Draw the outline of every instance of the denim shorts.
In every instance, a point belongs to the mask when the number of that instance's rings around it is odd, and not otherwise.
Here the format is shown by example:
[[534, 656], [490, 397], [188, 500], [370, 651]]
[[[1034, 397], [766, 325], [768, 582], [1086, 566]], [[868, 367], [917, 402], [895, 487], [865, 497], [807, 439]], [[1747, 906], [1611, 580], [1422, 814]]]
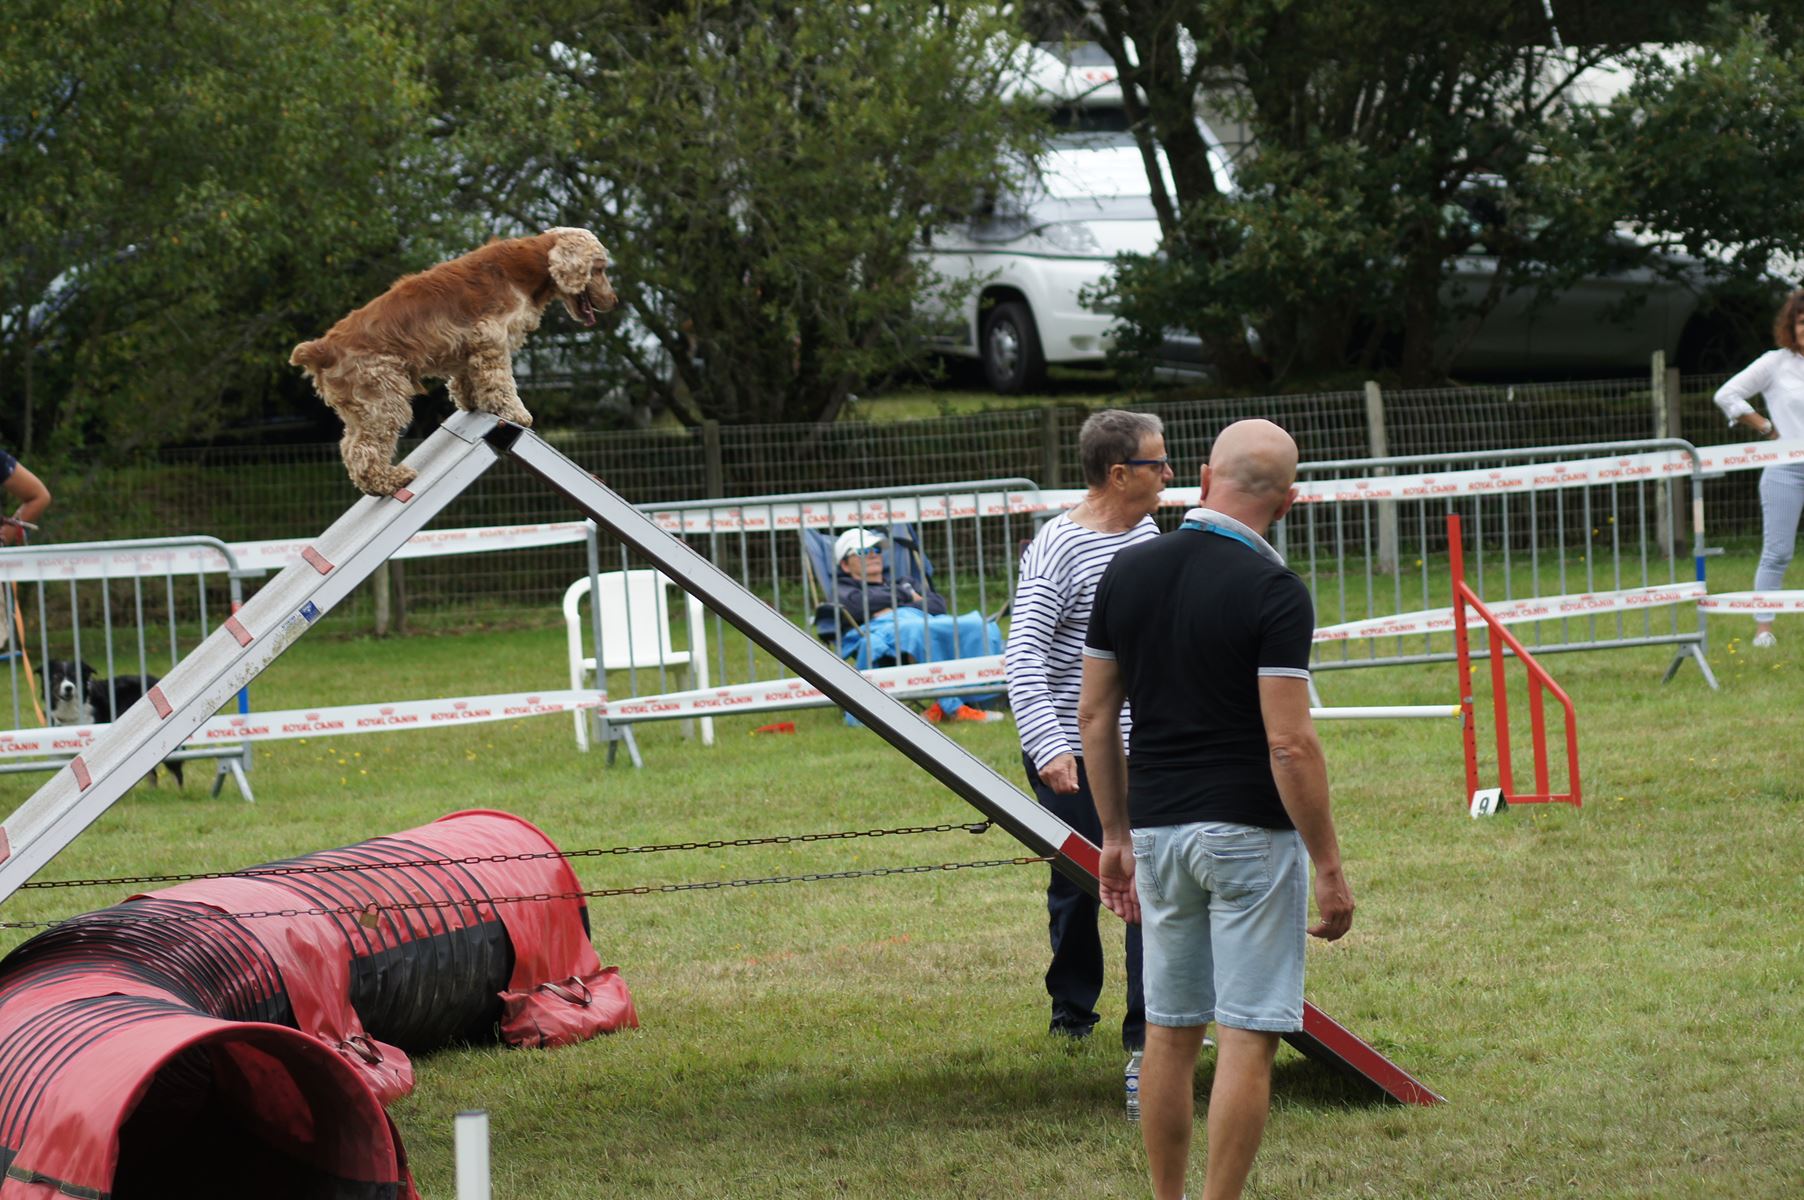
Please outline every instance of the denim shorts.
[[1299, 833], [1231, 823], [1204, 822], [1132, 829], [1136, 884], [1142, 915], [1146, 1020], [1157, 1025], [1183, 1029], [1214, 1021], [1231, 1028], [1283, 1033], [1301, 1030], [1302, 1018], [1309, 861]]

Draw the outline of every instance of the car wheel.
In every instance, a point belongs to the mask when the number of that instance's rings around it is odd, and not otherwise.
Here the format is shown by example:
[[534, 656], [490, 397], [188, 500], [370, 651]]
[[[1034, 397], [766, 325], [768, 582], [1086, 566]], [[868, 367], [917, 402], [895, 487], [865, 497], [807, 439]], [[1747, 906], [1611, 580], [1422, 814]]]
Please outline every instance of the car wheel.
[[994, 305], [985, 316], [981, 332], [981, 354], [986, 377], [992, 389], [1000, 394], [1016, 394], [1039, 387], [1044, 381], [1046, 367], [1036, 326], [1027, 305], [1019, 301], [1006, 301]]

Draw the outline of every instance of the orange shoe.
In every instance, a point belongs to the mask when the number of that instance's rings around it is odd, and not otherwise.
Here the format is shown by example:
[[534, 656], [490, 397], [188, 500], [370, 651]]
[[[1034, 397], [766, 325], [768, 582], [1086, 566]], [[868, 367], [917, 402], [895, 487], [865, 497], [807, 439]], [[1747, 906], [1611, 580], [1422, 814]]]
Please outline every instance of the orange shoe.
[[929, 723], [937, 725], [941, 723], [946, 719], [946, 715], [937, 699], [921, 714]]
[[955, 721], [984, 723], [1007, 720], [1006, 714], [980, 709], [968, 704], [962, 706], [952, 714], [951, 719]]

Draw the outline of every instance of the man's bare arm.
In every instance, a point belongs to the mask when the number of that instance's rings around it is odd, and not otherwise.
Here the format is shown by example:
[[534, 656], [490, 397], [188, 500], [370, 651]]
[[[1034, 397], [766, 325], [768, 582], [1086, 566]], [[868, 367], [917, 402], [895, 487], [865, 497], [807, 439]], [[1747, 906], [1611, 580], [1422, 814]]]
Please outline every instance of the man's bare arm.
[[1331, 813], [1325, 759], [1310, 716], [1307, 679], [1279, 676], [1262, 676], [1259, 680], [1259, 694], [1273, 776], [1284, 808], [1302, 837], [1315, 869], [1315, 894], [1321, 920], [1307, 932], [1330, 941], [1342, 937], [1350, 927], [1354, 909], [1350, 888], [1345, 878]]
[[1140, 912], [1135, 884], [1127, 799], [1127, 762], [1121, 736], [1121, 712], [1126, 693], [1116, 661], [1085, 655], [1078, 710], [1078, 723], [1091, 792], [1102, 828], [1103, 840], [1098, 876], [1100, 899], [1109, 909], [1130, 923], [1139, 922]]

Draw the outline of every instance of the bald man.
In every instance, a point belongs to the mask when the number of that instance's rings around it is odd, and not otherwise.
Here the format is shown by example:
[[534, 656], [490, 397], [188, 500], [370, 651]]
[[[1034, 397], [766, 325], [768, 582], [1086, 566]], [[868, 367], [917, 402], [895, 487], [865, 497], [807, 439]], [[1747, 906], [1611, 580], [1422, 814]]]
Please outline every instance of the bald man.
[[[1216, 440], [1201, 479], [1202, 507], [1190, 511], [1179, 530], [1117, 553], [1098, 586], [1086, 641], [1078, 722], [1103, 838], [1099, 880], [1102, 902], [1126, 920], [1142, 924], [1147, 1035], [1140, 1090], [1143, 1135], [1156, 1200], [1183, 1197], [1193, 1121], [1193, 1079], [1204, 1026], [1216, 1022], [1216, 1068], [1207, 1121], [1208, 1150], [1203, 1200], [1240, 1198], [1269, 1110], [1271, 1070], [1279, 1035], [1302, 1029], [1304, 949], [1311, 862], [1320, 920], [1306, 932], [1331, 941], [1347, 933], [1354, 909], [1332, 821], [1324, 759], [1309, 716], [1308, 681], [1314, 610], [1306, 588], [1264, 537], [1295, 501], [1296, 444], [1269, 421], [1232, 423]], [[1118, 724], [1124, 699], [1132, 705], [1131, 755], [1124, 755]]]

